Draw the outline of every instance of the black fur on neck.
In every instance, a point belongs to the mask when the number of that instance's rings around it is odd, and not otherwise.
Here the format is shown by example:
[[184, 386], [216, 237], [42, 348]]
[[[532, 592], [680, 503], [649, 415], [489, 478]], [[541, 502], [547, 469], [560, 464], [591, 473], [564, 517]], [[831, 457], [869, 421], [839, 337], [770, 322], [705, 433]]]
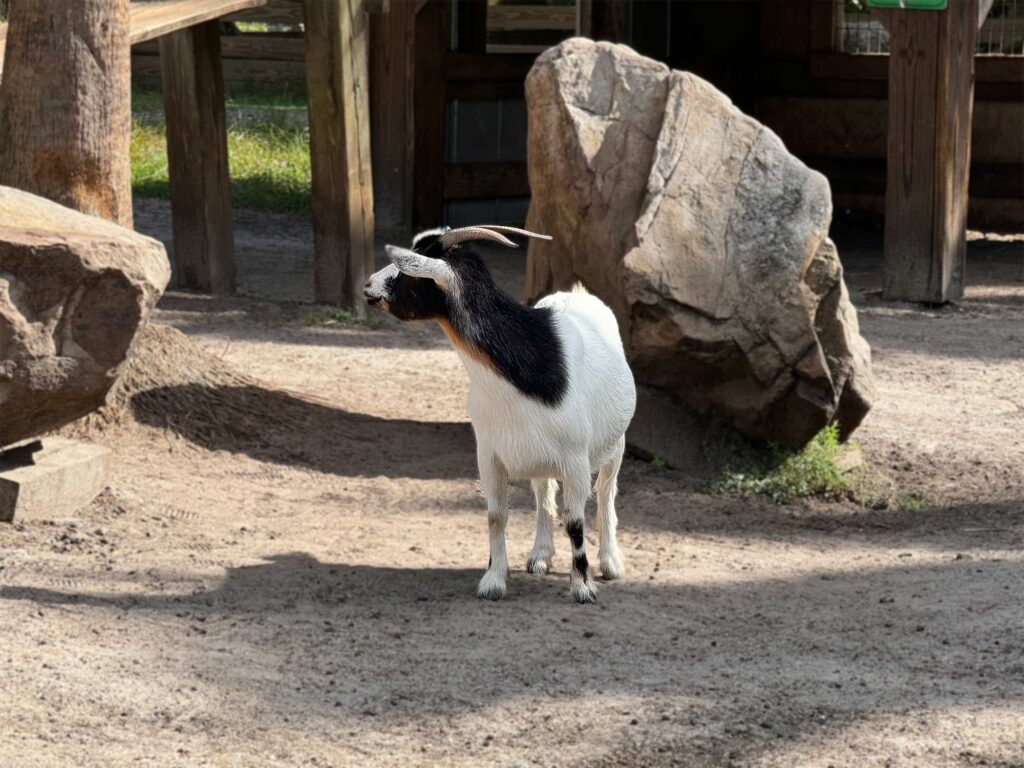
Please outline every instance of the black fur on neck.
[[[446, 319], [454, 335], [453, 342], [464, 344], [468, 353], [489, 365], [524, 394], [552, 406], [560, 403], [568, 387], [568, 370], [561, 340], [556, 331], [552, 309], [524, 307], [496, 285], [482, 260], [472, 247], [457, 244], [439, 257], [447, 261], [459, 278], [458, 298], [447, 297]], [[433, 256], [429, 247], [421, 251], [418, 243], [417, 250]]]

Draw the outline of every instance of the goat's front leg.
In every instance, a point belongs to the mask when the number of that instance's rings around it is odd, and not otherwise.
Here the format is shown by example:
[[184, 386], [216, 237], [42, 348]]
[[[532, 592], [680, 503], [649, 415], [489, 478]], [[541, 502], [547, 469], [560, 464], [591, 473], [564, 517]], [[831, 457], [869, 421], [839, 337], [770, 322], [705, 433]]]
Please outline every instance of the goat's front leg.
[[478, 586], [478, 597], [497, 601], [505, 595], [507, 574], [509, 570], [506, 551], [505, 533], [508, 515], [508, 478], [506, 469], [496, 456], [488, 452], [478, 451], [478, 460], [481, 488], [487, 503], [490, 555], [488, 567]]
[[572, 547], [572, 566], [570, 578], [570, 598], [579, 603], [591, 603], [597, 600], [597, 590], [590, 576], [586, 550], [584, 513], [586, 501], [590, 493], [590, 477], [589, 464], [585, 463], [574, 472], [566, 474], [563, 489], [564, 519], [565, 529]]

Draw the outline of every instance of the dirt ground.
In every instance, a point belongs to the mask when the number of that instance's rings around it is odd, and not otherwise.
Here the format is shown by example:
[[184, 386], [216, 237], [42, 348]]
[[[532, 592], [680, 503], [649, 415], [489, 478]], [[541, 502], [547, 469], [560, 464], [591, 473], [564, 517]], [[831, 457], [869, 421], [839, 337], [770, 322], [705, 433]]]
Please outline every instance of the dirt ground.
[[[383, 328], [307, 324], [311, 279], [307, 222], [241, 211], [238, 225], [243, 297], [222, 300], [173, 291], [164, 298], [154, 321], [183, 331], [200, 350], [169, 364], [163, 381], [131, 402], [133, 418], [87, 434], [115, 451], [112, 488], [75, 517], [0, 525], [0, 766], [751, 766], [1024, 766], [1024, 250], [1020, 241], [972, 241], [968, 297], [954, 307], [930, 310], [880, 301], [877, 233], [839, 239], [879, 382], [876, 406], [857, 435], [870, 467], [926, 502], [871, 510], [849, 502], [807, 501], [788, 506], [706, 494], [702, 482], [632, 459], [623, 468], [619, 511], [627, 577], [603, 586], [593, 607], [566, 602], [568, 547], [558, 539], [554, 574], [536, 578], [523, 571], [533, 536], [529, 488], [514, 489], [508, 541], [513, 568], [505, 601], [478, 601], [474, 587], [488, 559], [485, 514], [475, 484], [474, 443], [465, 412], [466, 376], [438, 329], [386, 321]], [[166, 238], [166, 206], [140, 200], [137, 225]], [[514, 290], [523, 257], [504, 254], [491, 261]]]

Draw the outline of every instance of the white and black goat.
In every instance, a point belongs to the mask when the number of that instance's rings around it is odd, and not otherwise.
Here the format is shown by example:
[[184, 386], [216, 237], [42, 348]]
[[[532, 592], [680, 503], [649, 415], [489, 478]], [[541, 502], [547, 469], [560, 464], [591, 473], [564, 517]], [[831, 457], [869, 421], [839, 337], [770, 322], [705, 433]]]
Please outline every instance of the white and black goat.
[[426, 231], [413, 238], [412, 249], [386, 246], [392, 264], [371, 276], [364, 289], [368, 302], [403, 320], [432, 319], [439, 322], [463, 360], [470, 379], [468, 410], [475, 432], [481, 486], [488, 508], [491, 559], [477, 591], [480, 597], [497, 600], [505, 595], [508, 566], [505, 542], [509, 479], [530, 479], [536, 499], [537, 516], [536, 539], [526, 567], [532, 574], [547, 574], [554, 551], [549, 520], [556, 512], [557, 480], [563, 483], [563, 523], [572, 545], [570, 596], [578, 602], [593, 602], [597, 593], [588, 570], [584, 532], [584, 510], [595, 471], [600, 539], [599, 558], [603, 577], [611, 580], [622, 574], [622, 559], [616, 540], [615, 496], [628, 425], [634, 412], [636, 393], [613, 313], [602, 301], [580, 289], [544, 297], [534, 308], [522, 306], [495, 285], [483, 261], [467, 241], [486, 240], [516, 247], [503, 233], [548, 238], [510, 227], [480, 226]]

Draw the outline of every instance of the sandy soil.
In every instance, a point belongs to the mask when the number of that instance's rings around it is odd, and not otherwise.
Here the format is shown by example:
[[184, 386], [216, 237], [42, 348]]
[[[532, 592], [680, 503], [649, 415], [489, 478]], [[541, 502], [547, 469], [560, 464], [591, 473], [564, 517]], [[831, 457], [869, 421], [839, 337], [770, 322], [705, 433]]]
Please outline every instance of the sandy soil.
[[[876, 296], [878, 250], [870, 235], [842, 248], [879, 378], [877, 405], [857, 436], [871, 467], [929, 501], [919, 508], [867, 510], [849, 502], [771, 506], [761, 501], [707, 495], [694, 479], [630, 459], [621, 476], [621, 542], [629, 571], [624, 581], [604, 585], [594, 607], [567, 603], [567, 545], [556, 540], [555, 574], [535, 578], [522, 570], [532, 539], [531, 498], [523, 486], [513, 492], [508, 548], [515, 569], [504, 602], [480, 602], [473, 593], [488, 554], [485, 515], [475, 485], [474, 445], [465, 414], [466, 377], [440, 331], [426, 326], [308, 326], [309, 246], [304, 221], [243, 213], [240, 245], [244, 290], [277, 300], [168, 294], [156, 316], [242, 376], [212, 388], [190, 380], [195, 363], [181, 363], [178, 379], [134, 403], [134, 419], [90, 434], [116, 453], [110, 492], [73, 517], [0, 526], [0, 766], [725, 766], [1024, 766], [1024, 292], [1021, 244], [979, 240], [971, 245], [972, 286], [966, 301], [941, 311], [885, 304]], [[139, 225], [161, 234], [162, 204], [141, 204]], [[493, 263], [513, 289], [522, 263], [506, 255]], [[208, 426], [208, 394], [235, 420]]]

